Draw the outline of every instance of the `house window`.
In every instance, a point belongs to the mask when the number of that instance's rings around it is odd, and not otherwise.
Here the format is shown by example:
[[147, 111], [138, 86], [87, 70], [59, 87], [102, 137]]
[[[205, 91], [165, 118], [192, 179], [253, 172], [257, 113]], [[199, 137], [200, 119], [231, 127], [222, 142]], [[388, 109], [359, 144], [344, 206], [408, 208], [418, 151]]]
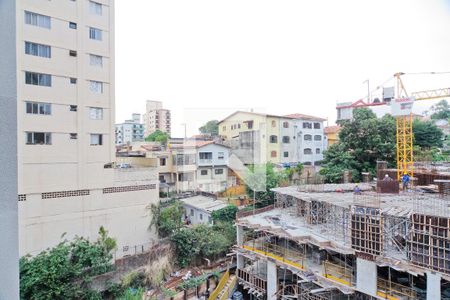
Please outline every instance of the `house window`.
[[283, 122], [283, 128], [289, 128], [289, 123], [287, 122]]
[[287, 158], [289, 157], [289, 152], [284, 152], [283, 155], [286, 159]]
[[160, 166], [166, 166], [166, 158], [160, 158]]
[[203, 214], [200, 214], [199, 216], [200, 220], [203, 220]]
[[276, 122], [274, 119], [271, 123], [272, 128], [273, 127], [276, 127]]
[[208, 175], [208, 170], [201, 170], [201, 175], [203, 176]]
[[239, 130], [241, 127], [241, 125], [240, 124], [237, 125], [238, 127]]
[[314, 140], [317, 141], [321, 141], [322, 140], [322, 136], [320, 135], [314, 135]]
[[320, 154], [321, 152], [320, 148], [316, 148], [316, 154]]
[[28, 84], [35, 85], [51, 87], [51, 75], [47, 74], [38, 73], [32, 72], [25, 72], [25, 83]]
[[247, 125], [248, 129], [252, 129], [253, 127], [253, 121], [247, 121]]
[[49, 29], [51, 28], [51, 19], [49, 16], [41, 15], [39, 14], [26, 11], [25, 12], [25, 23], [31, 25]]
[[200, 159], [212, 159], [212, 152], [201, 152], [199, 153]]
[[98, 81], [90, 81], [90, 89], [92, 92], [100, 94], [103, 93], [103, 83]]
[[73, 50], [70, 50], [69, 53], [70, 56], [75, 57], [77, 56], [77, 51]]
[[312, 149], [310, 148], [305, 148], [304, 150], [304, 154], [312, 154]]
[[70, 139], [77, 139], [77, 133], [70, 133]]
[[29, 42], [25, 42], [25, 53], [31, 55], [48, 58], [51, 58], [51, 47], [46, 45]]
[[215, 173], [216, 175], [220, 175], [223, 174], [223, 169], [215, 169]]
[[90, 137], [90, 145], [93, 146], [102, 145], [102, 143], [103, 135], [101, 134], [91, 134]]
[[271, 157], [273, 158], [277, 157], [277, 152], [275, 151], [271, 151]]
[[69, 22], [69, 28], [73, 29], [77, 29], [77, 24], [73, 22]]
[[102, 15], [102, 4], [93, 1], [89, 1], [90, 11], [91, 14]]
[[102, 39], [102, 32], [101, 30], [96, 28], [90, 27], [89, 30], [89, 38], [95, 40], [101, 41]]
[[312, 129], [312, 123], [308, 122], [303, 122], [303, 128], [306, 129]]
[[192, 209], [190, 209], [190, 215], [193, 216], [194, 216], [194, 210]]
[[312, 135], [308, 134], [304, 135], [304, 140], [307, 141], [311, 141], [312, 139]]
[[220, 160], [224, 159], [224, 152], [218, 152], [218, 159]]
[[89, 111], [90, 119], [93, 120], [102, 120], [103, 118], [103, 108], [100, 108], [90, 107]]
[[30, 102], [26, 102], [26, 113], [29, 114], [52, 115], [51, 114], [51, 104], [47, 103]]
[[51, 133], [45, 132], [26, 132], [26, 144], [33, 145], [50, 145], [51, 143]]
[[69, 110], [70, 108], [70, 111], [76, 112], [77, 110], [77, 105], [70, 105]]
[[70, 78], [70, 83], [72, 84], [76, 84], [77, 83], [77, 79], [75, 78]]
[[321, 128], [321, 124], [317, 122], [315, 122], [314, 125], [314, 129], [320, 129]]
[[102, 67], [103, 65], [103, 58], [102, 56], [90, 54], [90, 65], [93, 66]]
[[223, 126], [222, 130], [223, 128], [223, 131], [226, 131], [226, 126]]
[[285, 143], [290, 143], [290, 137], [288, 136], [283, 136], [282, 140], [284, 144]]
[[271, 135], [270, 138], [270, 143], [277, 143], [277, 136], [275, 135]]

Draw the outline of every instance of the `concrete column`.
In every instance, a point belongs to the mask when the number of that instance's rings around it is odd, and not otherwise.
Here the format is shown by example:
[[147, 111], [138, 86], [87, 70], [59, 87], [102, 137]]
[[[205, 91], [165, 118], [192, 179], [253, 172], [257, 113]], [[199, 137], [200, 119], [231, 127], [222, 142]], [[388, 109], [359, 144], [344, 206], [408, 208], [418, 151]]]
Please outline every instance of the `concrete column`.
[[236, 225], [237, 235], [237, 244], [240, 248], [243, 244], [244, 240], [244, 233], [243, 226], [241, 225]]
[[359, 258], [358, 257], [356, 261], [357, 273], [357, 290], [364, 293], [375, 297], [377, 292], [377, 266], [375, 262]]
[[237, 254], [237, 268], [239, 269], [243, 269], [244, 267], [244, 256], [240, 255], [242, 254]]
[[277, 300], [277, 298], [276, 294], [278, 290], [277, 265], [273, 262], [268, 260], [267, 263], [267, 300]]
[[[16, 54], [16, 0], [0, 0], [0, 53], [3, 53], [0, 57], [0, 103], [2, 108], [0, 112], [0, 137], [3, 142], [0, 147], [1, 151], [0, 160], [2, 171], [0, 178], [0, 184], [2, 192], [0, 198], [0, 239], [2, 246], [0, 253], [0, 299], [19, 299], [19, 269], [18, 264], [19, 260], [18, 243], [18, 216], [17, 155], [17, 77]], [[23, 24], [23, 11], [20, 20]], [[24, 139], [23, 133], [18, 136]]]
[[427, 295], [426, 299], [428, 300], [441, 299], [441, 277], [440, 275], [435, 273], [436, 272], [427, 272]]

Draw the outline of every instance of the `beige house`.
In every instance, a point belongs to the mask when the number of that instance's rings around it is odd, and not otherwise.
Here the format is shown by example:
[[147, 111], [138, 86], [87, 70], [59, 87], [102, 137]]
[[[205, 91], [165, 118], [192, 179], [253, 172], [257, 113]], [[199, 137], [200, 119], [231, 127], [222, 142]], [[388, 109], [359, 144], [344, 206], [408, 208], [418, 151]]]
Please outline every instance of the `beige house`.
[[118, 256], [126, 254], [126, 250], [137, 245], [149, 244], [156, 236], [147, 231], [149, 219], [146, 208], [149, 203], [158, 201], [158, 184], [156, 171], [151, 168], [115, 169], [114, 119], [114, 0], [49, 1], [45, 0], [18, 0], [17, 5], [17, 100], [18, 122], [18, 161], [20, 254], [35, 254], [60, 242], [63, 234], [67, 240], [77, 235], [95, 239], [99, 228], [103, 225], [118, 242]]

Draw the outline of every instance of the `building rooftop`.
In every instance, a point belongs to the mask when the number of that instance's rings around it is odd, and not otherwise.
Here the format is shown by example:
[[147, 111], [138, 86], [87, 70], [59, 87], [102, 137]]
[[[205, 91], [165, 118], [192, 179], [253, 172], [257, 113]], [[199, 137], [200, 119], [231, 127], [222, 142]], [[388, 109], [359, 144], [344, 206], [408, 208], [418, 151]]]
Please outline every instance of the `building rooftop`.
[[335, 126], [328, 126], [324, 128], [324, 133], [327, 134], [332, 133], [336, 133], [340, 131], [341, 127], [337, 125], [333, 125]]
[[326, 121], [327, 119], [322, 118], [314, 116], [303, 114], [298, 113], [294, 113], [294, 114], [285, 115], [284, 117], [286, 117], [296, 119], [308, 120], [317, 121]]
[[229, 205], [219, 200], [217, 200], [213, 198], [201, 195], [191, 197], [182, 199], [180, 200], [185, 204], [195, 208], [201, 210], [205, 211], [209, 213], [216, 211], [225, 207]]

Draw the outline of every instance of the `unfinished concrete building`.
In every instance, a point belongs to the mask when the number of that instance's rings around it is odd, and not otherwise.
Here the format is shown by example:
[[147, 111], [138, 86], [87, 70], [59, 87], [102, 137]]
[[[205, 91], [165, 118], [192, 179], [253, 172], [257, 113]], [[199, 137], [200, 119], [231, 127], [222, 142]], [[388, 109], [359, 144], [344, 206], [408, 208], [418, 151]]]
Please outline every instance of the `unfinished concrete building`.
[[332, 185], [321, 184], [275, 188], [276, 205], [257, 210], [240, 213], [237, 218], [237, 233], [238, 243], [236, 247], [238, 280], [241, 290], [257, 299], [400, 299], [450, 299], [450, 200], [448, 195], [411, 192], [396, 194], [380, 194], [373, 192], [368, 184], [360, 185], [362, 194], [353, 194], [354, 185]]

